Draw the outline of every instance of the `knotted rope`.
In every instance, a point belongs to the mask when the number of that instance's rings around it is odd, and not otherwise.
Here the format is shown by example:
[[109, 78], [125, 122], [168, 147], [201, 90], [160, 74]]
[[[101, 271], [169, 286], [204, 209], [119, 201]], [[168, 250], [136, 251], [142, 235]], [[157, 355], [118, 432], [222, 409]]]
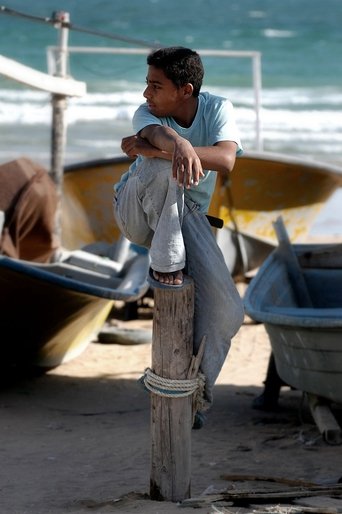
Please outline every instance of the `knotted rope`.
[[153, 372], [150, 368], [146, 368], [144, 374], [141, 379], [146, 389], [157, 395], [168, 398], [182, 398], [193, 395], [193, 407], [195, 411], [201, 410], [205, 403], [204, 397], [205, 379], [205, 375], [199, 371], [200, 363], [203, 355], [206, 338], [204, 335], [197, 356], [193, 356], [188, 373], [188, 379], [170, 379], [159, 376]]
[[205, 403], [204, 396], [205, 377], [203, 373], [198, 373], [197, 377], [190, 379], [186, 379], [182, 380], [178, 379], [166, 379], [155, 374], [150, 368], [146, 368], [142, 380], [147, 390], [148, 390], [154, 394], [167, 398], [182, 398], [193, 395], [193, 407], [194, 411], [200, 410]]
[[199, 372], [198, 376], [192, 379], [186, 379], [182, 380], [178, 379], [166, 379], [155, 374], [150, 368], [146, 368], [145, 370], [143, 379], [145, 387], [151, 392], [160, 396], [171, 398], [179, 398], [189, 396], [195, 393], [196, 391], [204, 386], [204, 375]]

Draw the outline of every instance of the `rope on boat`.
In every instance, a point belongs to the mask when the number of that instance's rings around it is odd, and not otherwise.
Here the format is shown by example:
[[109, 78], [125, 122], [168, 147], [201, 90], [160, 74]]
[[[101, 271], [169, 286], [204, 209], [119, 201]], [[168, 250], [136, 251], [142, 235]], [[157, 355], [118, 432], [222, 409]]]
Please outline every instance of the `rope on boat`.
[[28, 20], [51, 25], [58, 28], [64, 28], [88, 34], [102, 37], [113, 40], [116, 40], [128, 43], [135, 44], [149, 48], [157, 48], [161, 45], [157, 42], [150, 42], [143, 40], [128, 37], [95, 30], [77, 26], [61, 18], [36, 16], [12, 9], [5, 6], [0, 6], [0, 14], [7, 14], [13, 16], [20, 17]]

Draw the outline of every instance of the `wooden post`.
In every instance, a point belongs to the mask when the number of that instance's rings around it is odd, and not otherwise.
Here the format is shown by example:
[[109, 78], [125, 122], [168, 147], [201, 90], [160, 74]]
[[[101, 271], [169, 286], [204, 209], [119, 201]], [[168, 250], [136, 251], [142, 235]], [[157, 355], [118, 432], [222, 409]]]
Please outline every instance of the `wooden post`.
[[55, 227], [54, 231], [60, 241], [61, 238], [61, 203], [63, 191], [64, 158], [64, 152], [66, 136], [66, 128], [64, 119], [64, 115], [66, 108], [66, 97], [54, 94], [52, 97], [52, 126], [51, 149], [51, 170], [50, 175], [56, 185], [57, 199], [57, 207], [55, 217]]
[[[191, 440], [192, 418], [192, 395], [184, 398], [167, 398], [151, 393], [151, 459], [150, 496], [152, 500], [166, 500], [176, 502], [190, 497], [191, 475]], [[164, 378], [186, 380], [193, 353], [193, 325], [194, 303], [194, 287], [192, 279], [185, 277], [182, 287], [168, 287], [156, 285], [154, 289], [154, 308], [152, 354], [152, 371], [157, 375]]]
[[[61, 201], [63, 189], [64, 157], [66, 134], [65, 112], [67, 105], [66, 95], [52, 94], [52, 123], [51, 146], [51, 170], [50, 174], [56, 185], [58, 201], [55, 222], [55, 232], [58, 238], [61, 239]], [[62, 22], [69, 23], [70, 20], [69, 13], [63, 12], [55, 12], [53, 15], [56, 22], [56, 27], [60, 28], [60, 36], [59, 53], [56, 65], [56, 75], [63, 78], [66, 77], [67, 61], [67, 53], [68, 37], [69, 29]]]

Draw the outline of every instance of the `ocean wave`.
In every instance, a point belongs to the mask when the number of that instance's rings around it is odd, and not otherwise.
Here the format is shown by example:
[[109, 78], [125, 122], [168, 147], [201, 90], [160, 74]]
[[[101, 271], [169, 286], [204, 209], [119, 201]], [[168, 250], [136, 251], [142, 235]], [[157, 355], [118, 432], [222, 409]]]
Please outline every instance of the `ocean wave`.
[[303, 131], [312, 133], [323, 132], [331, 134], [336, 132], [339, 133], [342, 129], [341, 113], [335, 110], [300, 110], [282, 109], [262, 109], [261, 115], [262, 123], [264, 128], [268, 127], [283, 132], [296, 132]]
[[[342, 89], [333, 88], [309, 89], [292, 88], [288, 89], [262, 90], [261, 98], [262, 109], [261, 113], [264, 126], [281, 127], [285, 130], [296, 128], [314, 131], [324, 129], [330, 132], [341, 129], [340, 113], [342, 106]], [[70, 124], [84, 120], [130, 120], [135, 110], [144, 100], [141, 92], [118, 91], [111, 93], [90, 93], [79, 99], [73, 98], [68, 101], [67, 117]], [[50, 95], [39, 92], [25, 90], [21, 91], [5, 90], [0, 90], [0, 124], [11, 124], [32, 125], [37, 123], [46, 124], [51, 123], [51, 102]], [[234, 89], [214, 88], [213, 92], [230, 98], [234, 105], [239, 120], [248, 123], [255, 118], [254, 109], [254, 95], [251, 89], [232, 88]]]
[[[271, 131], [284, 134], [289, 133], [289, 137], [298, 137], [298, 133], [313, 134], [317, 133], [334, 134], [340, 138], [342, 129], [341, 114], [335, 110], [309, 110], [295, 111], [288, 109], [270, 109], [262, 108], [261, 113], [261, 123], [263, 131]], [[66, 112], [66, 120], [69, 125], [77, 124], [83, 122], [131, 122], [132, 118], [137, 106], [129, 105], [70, 104]], [[16, 126], [51, 125], [51, 106], [28, 103], [17, 105], [7, 105], [4, 110], [0, 101], [0, 125]], [[255, 111], [251, 108], [235, 107], [237, 122], [241, 130], [250, 130], [255, 124]]]
[[270, 38], [290, 38], [295, 36], [296, 32], [295, 31], [287, 30], [282, 30], [276, 29], [268, 28], [261, 31], [261, 32], [265, 37]]

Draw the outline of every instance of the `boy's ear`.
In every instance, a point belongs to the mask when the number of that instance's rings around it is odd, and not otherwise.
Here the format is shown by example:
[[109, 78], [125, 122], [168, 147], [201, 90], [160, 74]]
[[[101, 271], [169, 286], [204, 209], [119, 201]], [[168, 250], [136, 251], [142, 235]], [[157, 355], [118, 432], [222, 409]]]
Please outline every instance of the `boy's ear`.
[[191, 97], [193, 93], [193, 89], [194, 89], [192, 84], [191, 83], [187, 83], [184, 87], [183, 85], [184, 95], [187, 98]]

